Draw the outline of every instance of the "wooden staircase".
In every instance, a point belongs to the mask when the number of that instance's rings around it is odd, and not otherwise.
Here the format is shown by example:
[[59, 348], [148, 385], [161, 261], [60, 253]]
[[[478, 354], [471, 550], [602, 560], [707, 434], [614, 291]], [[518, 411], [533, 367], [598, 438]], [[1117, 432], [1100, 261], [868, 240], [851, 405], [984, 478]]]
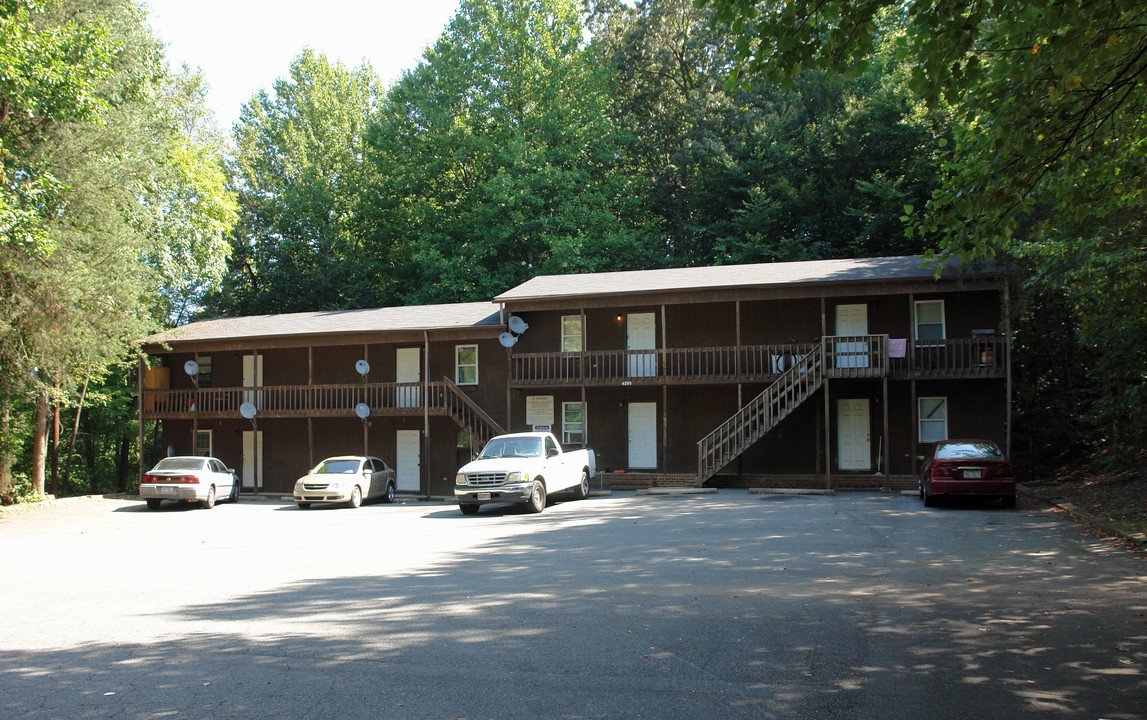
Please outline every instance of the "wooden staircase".
[[824, 353], [822, 345], [818, 345], [802, 358], [798, 359], [767, 388], [743, 408], [698, 442], [698, 472], [695, 483], [699, 487], [766, 434], [824, 384]]
[[444, 377], [444, 389], [442, 407], [450, 418], [471, 436], [471, 445], [476, 451], [482, 448], [492, 438], [505, 432], [502, 427], [477, 405], [448, 378]]

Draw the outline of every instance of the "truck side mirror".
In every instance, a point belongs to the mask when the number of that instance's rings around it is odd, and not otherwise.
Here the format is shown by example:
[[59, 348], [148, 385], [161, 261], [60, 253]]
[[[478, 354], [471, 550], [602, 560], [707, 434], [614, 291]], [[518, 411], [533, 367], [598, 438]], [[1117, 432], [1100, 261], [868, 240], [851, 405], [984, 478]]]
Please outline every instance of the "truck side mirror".
[[552, 447], [548, 447], [546, 454], [547, 458], [554, 457], [558, 455], [559, 453], [557, 449]]

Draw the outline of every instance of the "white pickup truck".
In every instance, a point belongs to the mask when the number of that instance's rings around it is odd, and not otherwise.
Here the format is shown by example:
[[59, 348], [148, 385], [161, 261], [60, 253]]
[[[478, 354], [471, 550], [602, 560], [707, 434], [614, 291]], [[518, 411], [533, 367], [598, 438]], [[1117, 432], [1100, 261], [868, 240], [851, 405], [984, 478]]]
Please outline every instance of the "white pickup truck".
[[589, 480], [596, 475], [595, 458], [592, 450], [584, 449], [565, 452], [550, 432], [528, 432], [496, 436], [488, 443], [475, 460], [463, 466], [456, 475], [455, 496], [464, 515], [475, 515], [481, 505], [487, 503], [526, 503], [534, 513], [544, 510], [548, 494], [570, 490], [576, 499], [585, 498], [589, 492]]

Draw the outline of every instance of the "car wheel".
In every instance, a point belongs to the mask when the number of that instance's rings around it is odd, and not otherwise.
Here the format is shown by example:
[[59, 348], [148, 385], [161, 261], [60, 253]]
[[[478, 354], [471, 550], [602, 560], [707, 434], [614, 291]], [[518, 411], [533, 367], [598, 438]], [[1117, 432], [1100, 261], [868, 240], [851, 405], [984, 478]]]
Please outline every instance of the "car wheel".
[[476, 504], [460, 504], [459, 506], [460, 512], [464, 515], [472, 516], [477, 514], [480, 506]]
[[935, 498], [926, 486], [922, 488], [924, 505], [927, 507], [933, 507], [935, 504]]
[[923, 500], [925, 496], [923, 483], [921, 481], [918, 486], [918, 490], [920, 499]]
[[301, 509], [307, 509], [311, 506], [311, 502], [297, 502], [297, 506]]
[[361, 488], [356, 485], [352, 490], [351, 496], [349, 502], [349, 506], [352, 508], [357, 508], [361, 506], [362, 502], [362, 495]]
[[239, 496], [240, 490], [240, 484], [238, 480], [234, 480], [232, 485], [232, 489], [229, 498], [229, 502], [233, 503], [237, 502]]
[[396, 489], [394, 483], [388, 483], [384, 499], [384, 503], [393, 503], [395, 499]]
[[215, 506], [216, 496], [216, 489], [213, 485], [209, 487], [207, 498], [201, 501], [201, 507], [207, 509], [211, 509]]
[[1016, 508], [1016, 496], [1006, 496], [1001, 498], [1001, 506], [1004, 508]]
[[162, 499], [146, 499], [147, 506], [149, 510], [155, 510], [159, 509], [162, 502]]
[[543, 482], [535, 480], [529, 501], [529, 507], [531, 512], [536, 513], [542, 512], [546, 505], [546, 491]]
[[589, 494], [589, 482], [588, 473], [584, 468], [581, 474], [581, 476], [579, 485], [575, 488], [574, 493], [575, 499], [585, 499]]

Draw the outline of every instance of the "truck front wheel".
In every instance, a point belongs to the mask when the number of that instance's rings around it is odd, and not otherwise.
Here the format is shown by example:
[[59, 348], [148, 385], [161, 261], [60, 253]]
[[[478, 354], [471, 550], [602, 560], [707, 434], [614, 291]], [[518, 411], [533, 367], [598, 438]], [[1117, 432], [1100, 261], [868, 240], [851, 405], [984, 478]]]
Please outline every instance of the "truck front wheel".
[[530, 497], [529, 504], [530, 511], [534, 513], [540, 513], [546, 507], [546, 490], [544, 484], [540, 481], [535, 481], [532, 490]]
[[460, 512], [464, 515], [475, 515], [478, 513], [480, 505], [476, 504], [460, 504], [459, 506]]

